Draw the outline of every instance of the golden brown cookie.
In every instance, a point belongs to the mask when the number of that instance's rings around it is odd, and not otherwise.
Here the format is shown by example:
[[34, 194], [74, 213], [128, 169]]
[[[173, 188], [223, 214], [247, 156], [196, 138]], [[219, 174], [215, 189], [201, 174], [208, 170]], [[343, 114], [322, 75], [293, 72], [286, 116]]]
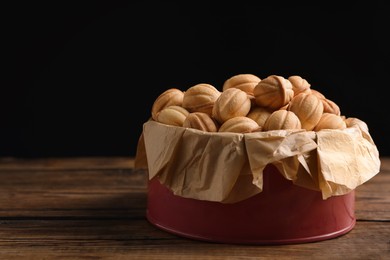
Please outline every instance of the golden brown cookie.
[[264, 131], [275, 130], [297, 129], [301, 129], [301, 123], [299, 119], [296, 114], [292, 112], [287, 110], [276, 110], [270, 115], [266, 121], [262, 130]]
[[324, 129], [344, 129], [346, 128], [346, 124], [344, 120], [341, 116], [331, 113], [323, 113], [320, 120], [314, 128], [315, 129], [312, 130], [317, 131]]
[[308, 130], [312, 130], [316, 126], [320, 119], [323, 113], [323, 105], [322, 100], [314, 94], [310, 94], [302, 93], [294, 97], [291, 101], [288, 107], [288, 110], [293, 112], [297, 115], [301, 122], [302, 128]]
[[212, 117], [218, 121], [221, 124], [231, 118], [239, 116], [246, 116], [249, 112], [251, 108], [251, 102], [246, 92], [237, 88], [229, 88], [223, 91], [219, 97], [215, 102], [212, 112]]
[[212, 85], [205, 83], [199, 83], [187, 89], [184, 93], [182, 106], [190, 112], [202, 112], [206, 113], [210, 115], [212, 114], [212, 109], [216, 100], [220, 96], [221, 92]]
[[254, 89], [254, 93], [255, 101], [258, 106], [266, 107], [271, 109], [276, 110], [286, 105], [291, 100], [294, 95], [291, 82], [283, 77], [275, 75], [272, 75], [262, 80], [256, 85]]
[[156, 120], [157, 113], [161, 111], [164, 108], [173, 105], [182, 106], [184, 92], [176, 88], [170, 88], [165, 91], [158, 96], [154, 102], [152, 108], [151, 114], [153, 119]]
[[183, 123], [183, 127], [186, 127], [200, 130], [208, 132], [217, 132], [218, 130], [218, 126], [217, 122], [206, 113], [200, 112], [191, 112], [186, 118]]
[[254, 88], [261, 80], [259, 77], [253, 74], [238, 74], [231, 77], [225, 81], [222, 87], [223, 91], [224, 91], [229, 88], [237, 88], [242, 90], [248, 94], [249, 95], [253, 96], [253, 92]]
[[189, 114], [189, 112], [184, 108], [180, 106], [169, 106], [159, 111], [161, 112], [157, 113], [156, 121], [162, 123], [169, 125], [178, 126], [183, 126], [183, 124], [186, 118]]
[[291, 82], [293, 91], [294, 91], [294, 96], [295, 96], [301, 93], [310, 93], [311, 91], [310, 86], [311, 86], [307, 81], [307, 80], [298, 75], [294, 75], [287, 78]]
[[248, 133], [261, 130], [261, 129], [255, 121], [247, 117], [243, 116], [237, 116], [239, 117], [234, 117], [229, 119], [222, 124], [219, 129], [219, 132], [225, 132], [244, 133]]

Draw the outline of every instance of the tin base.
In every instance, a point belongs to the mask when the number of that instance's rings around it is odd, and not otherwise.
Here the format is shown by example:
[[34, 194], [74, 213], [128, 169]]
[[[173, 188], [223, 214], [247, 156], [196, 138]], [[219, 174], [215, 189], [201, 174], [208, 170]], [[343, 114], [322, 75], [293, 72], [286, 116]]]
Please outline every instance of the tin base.
[[262, 192], [250, 198], [233, 204], [229, 204], [185, 198], [175, 195], [155, 178], [149, 181], [146, 217], [149, 222], [160, 229], [184, 237], [198, 240], [221, 243], [236, 244], [294, 244], [320, 241], [338, 237], [352, 230], [356, 222], [354, 211], [355, 197], [354, 191], [344, 195], [330, 197], [324, 201], [320, 192], [302, 188], [285, 179], [273, 166], [267, 166], [264, 172], [264, 183]]

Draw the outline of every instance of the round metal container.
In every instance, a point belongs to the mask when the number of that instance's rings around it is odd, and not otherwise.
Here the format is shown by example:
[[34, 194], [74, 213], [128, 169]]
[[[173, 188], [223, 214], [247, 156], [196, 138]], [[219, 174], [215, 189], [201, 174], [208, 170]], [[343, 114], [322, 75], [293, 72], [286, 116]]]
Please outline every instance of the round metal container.
[[320, 192], [299, 187], [283, 177], [274, 166], [270, 165], [265, 168], [263, 179], [264, 183], [262, 192], [248, 199], [235, 203], [229, 204], [185, 198], [175, 195], [156, 178], [149, 181], [148, 192], [148, 199], [146, 216], [149, 222], [162, 230], [184, 237], [204, 241], [234, 244], [293, 244], [319, 241], [338, 237], [352, 230], [356, 222], [354, 209], [355, 203], [355, 195], [354, 191], [344, 195], [330, 197], [324, 201]]

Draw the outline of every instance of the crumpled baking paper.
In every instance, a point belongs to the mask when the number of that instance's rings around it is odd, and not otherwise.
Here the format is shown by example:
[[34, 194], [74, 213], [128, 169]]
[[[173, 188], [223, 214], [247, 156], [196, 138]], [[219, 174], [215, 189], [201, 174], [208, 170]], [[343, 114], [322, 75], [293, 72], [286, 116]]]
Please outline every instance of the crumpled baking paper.
[[248, 198], [261, 192], [263, 187], [263, 170], [269, 164], [273, 164], [286, 179], [291, 181], [296, 185], [321, 192], [324, 199], [334, 196], [347, 194], [358, 186], [369, 180], [379, 172], [380, 168], [379, 152], [369, 133], [367, 125], [362, 121], [356, 118], [348, 118], [348, 128], [341, 130], [322, 130], [317, 132], [302, 130], [278, 130], [240, 134], [241, 133], [212, 133], [189, 128], [170, 126], [150, 120], [144, 123], [143, 130], [138, 142], [135, 164], [135, 168], [147, 169], [150, 179], [156, 177], [176, 195], [188, 198], [226, 203], [234, 203]]

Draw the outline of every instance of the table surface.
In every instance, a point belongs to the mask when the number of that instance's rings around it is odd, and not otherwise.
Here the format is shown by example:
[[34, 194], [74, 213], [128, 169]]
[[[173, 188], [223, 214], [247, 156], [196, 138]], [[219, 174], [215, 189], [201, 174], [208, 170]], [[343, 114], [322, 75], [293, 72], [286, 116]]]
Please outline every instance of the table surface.
[[257, 259], [261, 258], [284, 259], [390, 259], [390, 158], [381, 158], [381, 171], [370, 180], [356, 188], [356, 212], [357, 223], [351, 231], [339, 237], [318, 242], [287, 245], [232, 245], [199, 241], [181, 237], [163, 231], [150, 224], [145, 217], [147, 201], [147, 172], [134, 169], [134, 159], [125, 157], [76, 157], [70, 158], [24, 159], [0, 158], [0, 259], [171, 259]]

